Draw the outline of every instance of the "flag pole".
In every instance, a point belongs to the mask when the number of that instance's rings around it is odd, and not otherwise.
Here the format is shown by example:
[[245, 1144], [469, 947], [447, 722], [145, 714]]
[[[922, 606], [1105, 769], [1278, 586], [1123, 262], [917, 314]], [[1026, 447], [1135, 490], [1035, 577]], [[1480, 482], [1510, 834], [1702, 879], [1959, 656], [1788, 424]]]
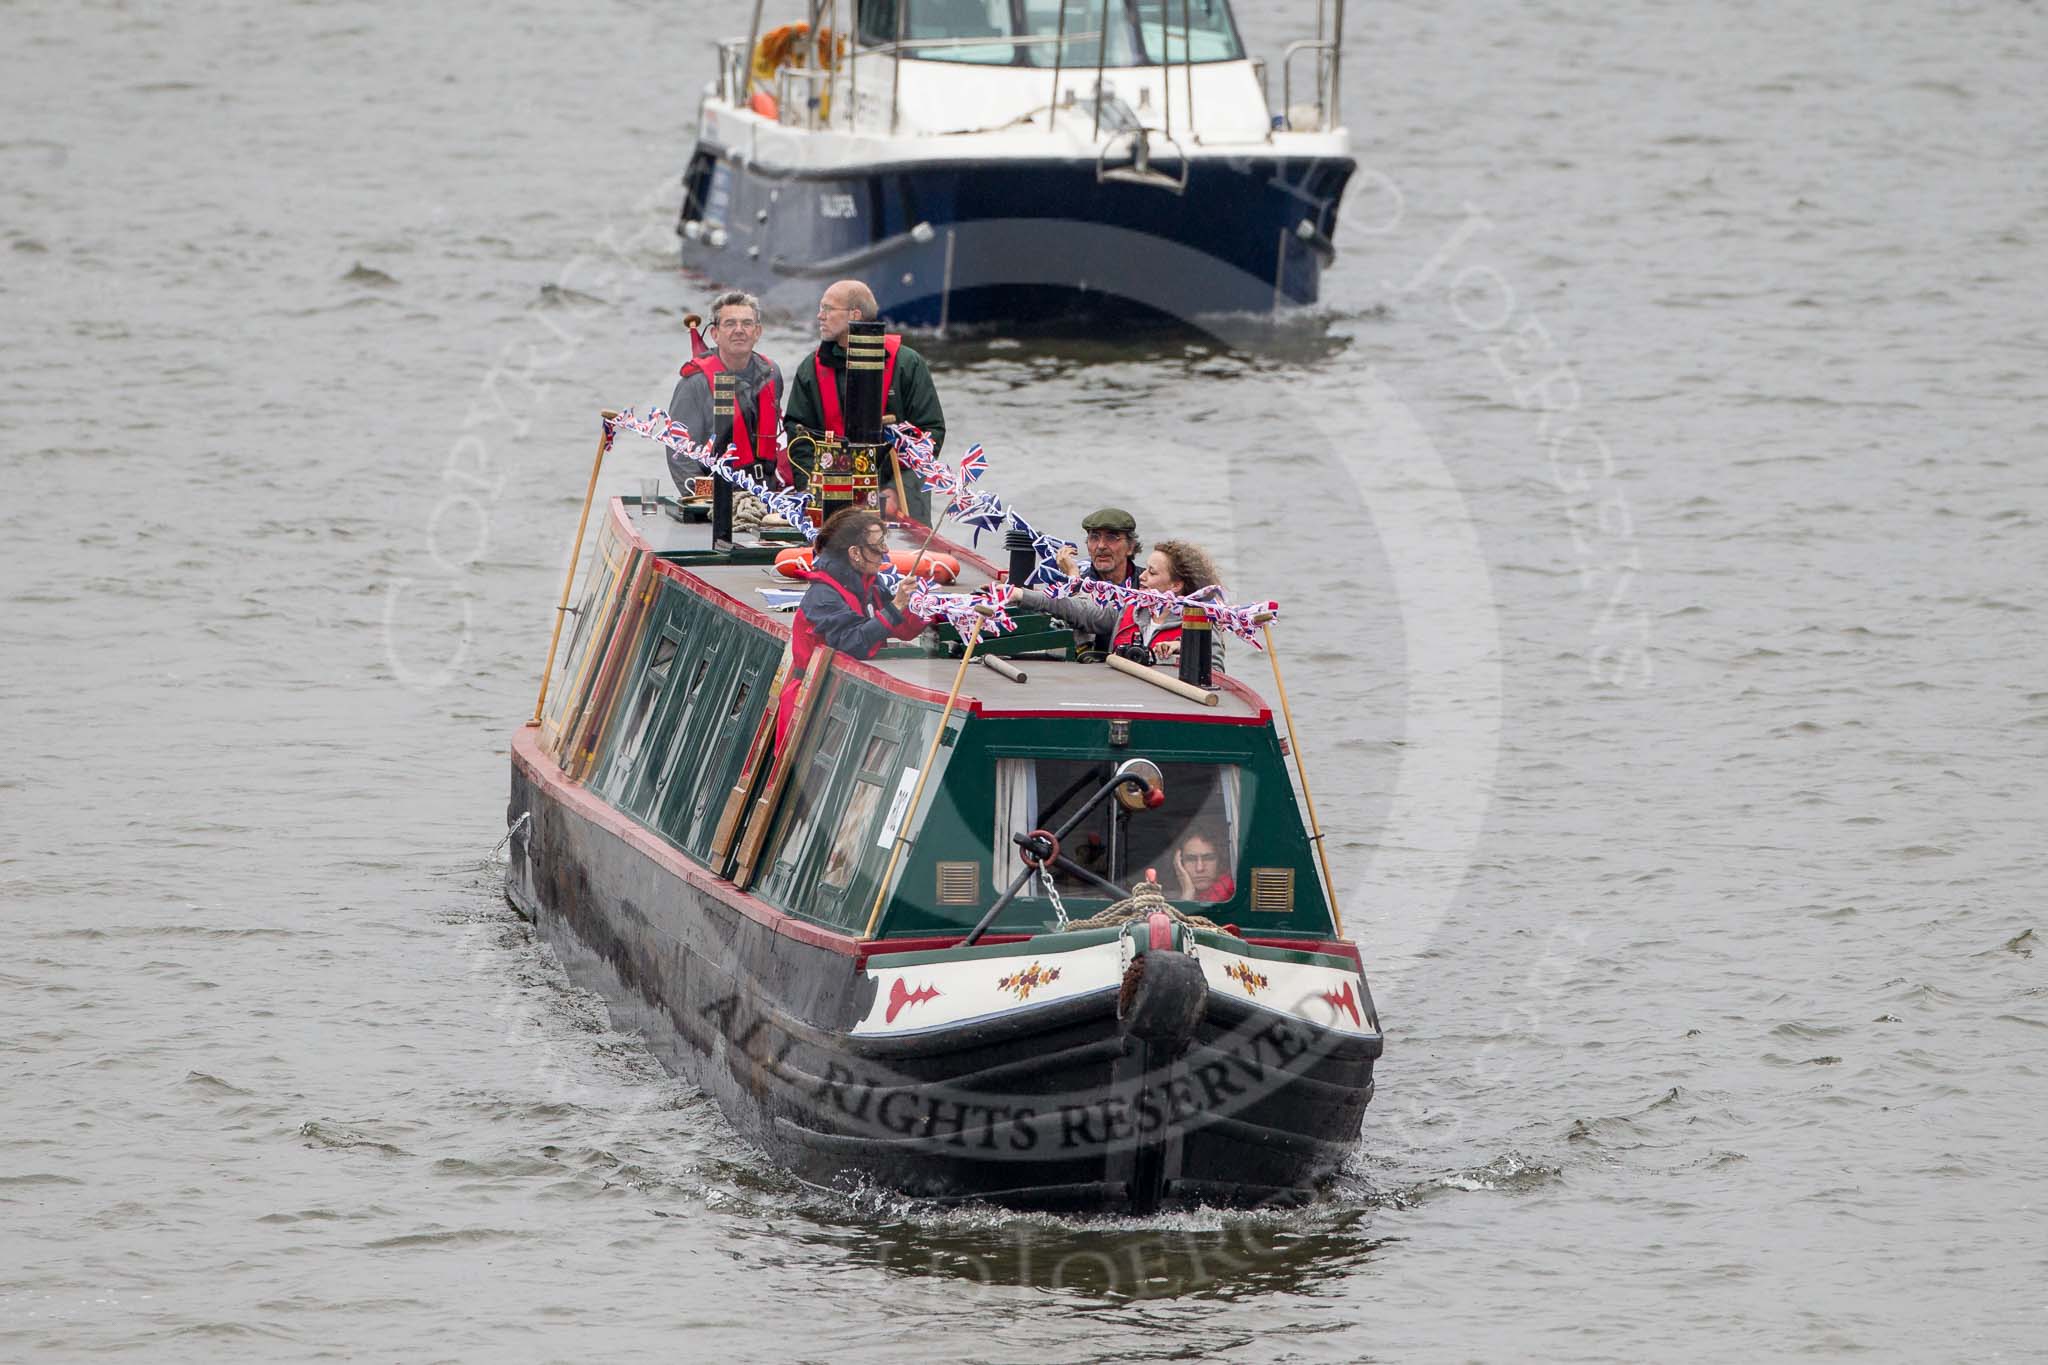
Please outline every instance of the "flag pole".
[[602, 410], [603, 428], [591, 469], [583, 505], [558, 608], [534, 713], [528, 724], [538, 726], [541, 722], [564, 618], [570, 609], [569, 604], [582, 543], [603, 460], [614, 439], [613, 423], [619, 414], [613, 410]]
[[1294, 760], [1295, 769], [1300, 779], [1313, 839], [1324, 878], [1335, 934], [1341, 939], [1343, 930], [1336, 898], [1336, 889], [1327, 854], [1326, 840], [1317, 818], [1300, 743], [1297, 735], [1271, 634], [1270, 615], [1262, 612], [1255, 616], [1263, 632], [1265, 647], [1272, 669], [1286, 727], [1287, 746]]

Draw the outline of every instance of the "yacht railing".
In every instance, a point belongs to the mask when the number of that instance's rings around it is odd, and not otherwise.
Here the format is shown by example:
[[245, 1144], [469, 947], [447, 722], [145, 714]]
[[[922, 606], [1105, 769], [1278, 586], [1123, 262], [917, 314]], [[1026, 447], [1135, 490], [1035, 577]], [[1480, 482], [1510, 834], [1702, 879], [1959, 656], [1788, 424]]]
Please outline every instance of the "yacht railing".
[[[836, 72], [830, 67], [783, 67], [776, 72], [777, 88], [778, 121], [785, 125], [799, 125], [814, 131], [819, 125], [818, 112], [823, 102], [818, 89], [822, 83], [826, 88], [825, 93], [829, 95], [829, 85]], [[800, 96], [797, 88], [800, 84], [804, 87]]]
[[1289, 128], [1296, 128], [1292, 95], [1292, 75], [1295, 58], [1304, 52], [1315, 53], [1315, 81], [1314, 128], [1300, 131], [1327, 131], [1341, 125], [1340, 80], [1345, 0], [1318, 0], [1316, 38], [1290, 43], [1282, 55], [1283, 97], [1282, 116]]
[[744, 108], [749, 95], [752, 44], [743, 40], [733, 39], [717, 43], [718, 96], [721, 101]]
[[[1108, 28], [1067, 29], [1068, 0], [1060, 0], [1054, 34], [913, 37], [906, 32], [912, 0], [898, 0], [894, 40], [863, 45], [854, 34], [845, 62], [839, 59], [838, 0], [808, 0], [809, 29], [799, 62], [776, 71], [779, 122], [814, 130], [821, 126], [820, 111], [842, 64], [848, 71], [845, 125], [853, 129], [859, 121], [858, 78], [861, 57], [890, 59], [889, 128], [892, 135], [899, 130], [901, 70], [903, 57], [935, 50], [1004, 47], [1012, 51], [1054, 45], [1047, 124], [1048, 132], [1056, 129], [1068, 45], [1093, 41], [1096, 45], [1094, 117], [1090, 140], [1101, 139], [1101, 95], [1107, 75]], [[1331, 130], [1341, 124], [1341, 65], [1345, 0], [1317, 0], [1315, 37], [1288, 44], [1282, 55], [1282, 106], [1276, 126], [1309, 131]], [[1178, 67], [1183, 89], [1183, 125], [1195, 137], [1195, 85], [1193, 79], [1192, 0], [1181, 0], [1179, 20], [1180, 60], [1172, 56], [1173, 0], [1161, 0], [1158, 24], [1162, 74], [1162, 133], [1173, 137], [1172, 81]], [[753, 66], [765, 0], [755, 0], [748, 39], [717, 43], [718, 96], [728, 103], [744, 108], [753, 89]], [[1293, 99], [1295, 60], [1304, 54], [1314, 54], [1313, 113], [1297, 119]], [[1250, 59], [1269, 111], [1271, 106], [1268, 68], [1263, 58]], [[829, 21], [833, 47], [821, 65], [817, 58], [817, 33]]]

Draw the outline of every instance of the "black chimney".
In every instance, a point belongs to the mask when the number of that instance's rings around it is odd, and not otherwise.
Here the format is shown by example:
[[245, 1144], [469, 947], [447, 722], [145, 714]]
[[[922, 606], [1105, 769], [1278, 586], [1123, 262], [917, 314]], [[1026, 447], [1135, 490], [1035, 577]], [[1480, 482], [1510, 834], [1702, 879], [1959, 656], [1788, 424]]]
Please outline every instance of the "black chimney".
[[847, 380], [844, 414], [847, 442], [851, 445], [875, 445], [883, 441], [882, 420], [886, 396], [883, 390], [886, 362], [883, 322], [878, 321], [856, 321], [851, 323], [845, 340]]
[[1212, 627], [1204, 611], [1200, 607], [1184, 606], [1179, 644], [1178, 676], [1181, 682], [1204, 688], [1212, 688]]
[[[735, 398], [735, 376], [729, 371], [721, 371], [712, 379], [712, 449], [714, 454], [724, 454], [718, 447], [720, 440], [730, 445], [734, 428]], [[712, 493], [711, 540], [714, 549], [730, 549], [732, 544], [733, 486], [725, 479], [712, 474]]]
[[1038, 559], [1031, 534], [1024, 531], [1013, 529], [1006, 533], [1005, 543], [1009, 553], [1008, 580], [1011, 586], [1021, 588], [1026, 586], [1037, 567]]

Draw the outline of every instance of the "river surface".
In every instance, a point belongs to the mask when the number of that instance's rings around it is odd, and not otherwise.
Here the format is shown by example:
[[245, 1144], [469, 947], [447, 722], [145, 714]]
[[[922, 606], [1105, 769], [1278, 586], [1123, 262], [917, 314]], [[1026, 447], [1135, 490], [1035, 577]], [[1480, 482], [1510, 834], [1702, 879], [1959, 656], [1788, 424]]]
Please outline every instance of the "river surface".
[[[1089, 1223], [818, 1195], [777, 1172], [567, 979], [500, 896], [508, 737], [530, 709], [602, 407], [662, 399], [683, 344], [675, 315], [707, 294], [675, 270], [671, 226], [696, 95], [740, 6], [0, 4], [0, 932], [0, 1359], [834, 1360], [2040, 1359], [2045, 1351], [2048, 659], [2042, 523], [2048, 518], [2048, 11], [2031, 3], [1354, 5], [1343, 94], [1362, 167], [1320, 309], [1167, 333], [926, 340], [956, 438], [988, 444], [992, 487], [1055, 526], [1107, 501], [1213, 546], [1237, 598], [1281, 599], [1280, 645], [1350, 930], [1364, 946], [1390, 1038], [1356, 1162], [1309, 1210]], [[1249, 45], [1270, 58], [1308, 26], [1295, 6], [1254, 0], [1239, 11]], [[652, 446], [627, 440], [606, 469], [613, 492], [658, 469]], [[803, 307], [773, 316], [762, 348], [788, 362], [806, 343]]]

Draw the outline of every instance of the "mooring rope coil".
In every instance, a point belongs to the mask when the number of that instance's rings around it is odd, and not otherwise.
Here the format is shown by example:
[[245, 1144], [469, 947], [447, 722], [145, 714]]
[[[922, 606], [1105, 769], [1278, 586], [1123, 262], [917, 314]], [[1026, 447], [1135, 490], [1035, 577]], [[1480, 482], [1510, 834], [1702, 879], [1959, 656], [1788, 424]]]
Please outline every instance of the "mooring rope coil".
[[1220, 931], [1222, 926], [1202, 915], [1183, 912], [1166, 900], [1161, 886], [1152, 880], [1135, 884], [1130, 896], [1112, 905], [1088, 919], [1072, 921], [1067, 926], [1069, 932], [1110, 927], [1148, 916], [1154, 912], [1163, 912], [1175, 921], [1193, 927]]

